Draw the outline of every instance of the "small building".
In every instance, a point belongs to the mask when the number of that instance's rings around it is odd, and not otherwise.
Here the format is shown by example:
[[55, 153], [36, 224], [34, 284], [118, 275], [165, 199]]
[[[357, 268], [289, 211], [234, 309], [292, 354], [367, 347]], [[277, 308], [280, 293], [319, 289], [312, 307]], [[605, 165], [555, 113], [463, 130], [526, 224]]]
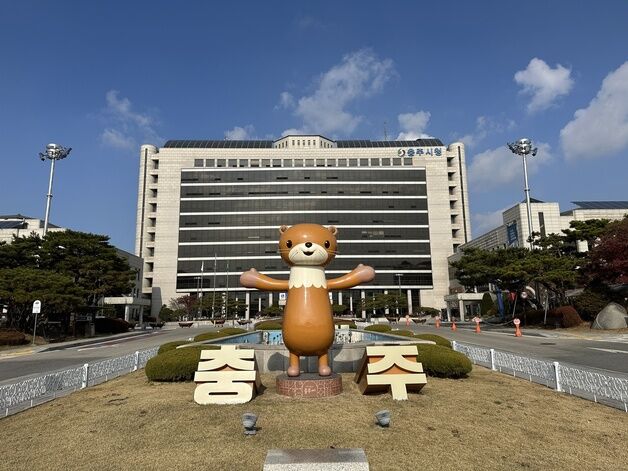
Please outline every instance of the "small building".
[[[38, 218], [18, 214], [12, 215], [0, 215], [0, 243], [5, 242], [9, 245], [13, 240], [13, 236], [18, 237], [27, 236], [32, 233], [36, 233], [41, 237], [43, 237], [43, 233], [44, 221]], [[66, 229], [49, 223], [48, 231], [65, 231]]]

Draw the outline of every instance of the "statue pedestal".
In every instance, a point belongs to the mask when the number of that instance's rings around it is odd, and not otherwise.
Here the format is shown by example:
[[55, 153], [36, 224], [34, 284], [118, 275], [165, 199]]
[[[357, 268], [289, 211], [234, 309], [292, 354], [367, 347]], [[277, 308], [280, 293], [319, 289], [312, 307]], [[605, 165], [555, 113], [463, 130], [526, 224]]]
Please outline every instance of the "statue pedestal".
[[276, 379], [277, 393], [283, 395], [291, 397], [308, 398], [317, 398], [334, 396], [342, 393], [342, 379], [340, 375], [333, 373], [329, 376], [324, 377], [320, 376], [316, 373], [302, 373], [297, 377], [290, 377], [285, 374], [279, 375]]

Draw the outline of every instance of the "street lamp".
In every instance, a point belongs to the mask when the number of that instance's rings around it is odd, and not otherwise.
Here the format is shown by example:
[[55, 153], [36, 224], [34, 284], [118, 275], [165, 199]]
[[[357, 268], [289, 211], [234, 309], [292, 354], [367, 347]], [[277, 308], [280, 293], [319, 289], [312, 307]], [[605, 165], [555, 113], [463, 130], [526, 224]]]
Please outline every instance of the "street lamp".
[[47, 159], [51, 161], [51, 166], [47, 199], [43, 233], [44, 237], [46, 234], [48, 229], [50, 208], [52, 196], [52, 189], [54, 173], [55, 161], [63, 159], [67, 157], [72, 149], [70, 148], [66, 148], [57, 144], [51, 143], [47, 145], [44, 153], [39, 153], [39, 157], [43, 161]]
[[[401, 278], [403, 275], [404, 274], [398, 273], [394, 276], [398, 278], [399, 296], [398, 298], [397, 305], [399, 305], [399, 303], [401, 299], [402, 294], [401, 293]], [[397, 307], [397, 313], [399, 316], [400, 312], [400, 311], [399, 307]]]
[[523, 158], [524, 180], [525, 186], [524, 190], [526, 197], [529, 237], [530, 249], [533, 249], [532, 224], [532, 218], [530, 198], [530, 190], [528, 182], [527, 163], [527, 155], [535, 156], [537, 154], [538, 148], [532, 146], [531, 139], [523, 138], [513, 143], [507, 143], [508, 148], [515, 154], [519, 155]]

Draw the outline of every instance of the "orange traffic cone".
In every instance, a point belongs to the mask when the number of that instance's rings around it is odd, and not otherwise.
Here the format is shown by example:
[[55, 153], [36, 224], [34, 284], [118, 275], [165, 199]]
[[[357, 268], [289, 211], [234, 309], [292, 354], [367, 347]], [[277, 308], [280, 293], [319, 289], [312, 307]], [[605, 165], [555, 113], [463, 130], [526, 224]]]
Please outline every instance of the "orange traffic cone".
[[480, 324], [479, 322], [476, 322], [475, 333], [481, 333]]
[[455, 321], [452, 321], [451, 328], [452, 331], [456, 331], [457, 329]]
[[520, 328], [520, 320], [518, 319], [514, 319], [513, 323], [515, 324], [515, 329], [516, 327], [515, 333], [515, 337], [522, 337], [522, 332]]
[[440, 328], [441, 324], [440, 318], [437, 317], [435, 321], [435, 326], [436, 328]]

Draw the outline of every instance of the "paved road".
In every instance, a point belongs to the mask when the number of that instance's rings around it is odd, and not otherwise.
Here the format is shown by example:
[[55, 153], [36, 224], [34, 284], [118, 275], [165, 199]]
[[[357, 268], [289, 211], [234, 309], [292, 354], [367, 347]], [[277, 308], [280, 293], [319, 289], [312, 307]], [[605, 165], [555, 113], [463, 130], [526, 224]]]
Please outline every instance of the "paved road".
[[180, 328], [172, 330], [150, 331], [143, 335], [131, 337], [108, 340], [94, 344], [72, 347], [60, 350], [32, 353], [27, 350], [13, 354], [5, 352], [0, 358], [0, 383], [14, 382], [15, 378], [40, 374], [102, 360], [108, 358], [122, 356], [140, 350], [157, 346], [170, 341], [187, 339], [205, 331], [214, 330], [210, 327], [202, 327], [200, 328]]
[[[424, 326], [410, 325], [412, 330], [422, 333], [436, 333], [452, 340], [484, 346], [538, 358], [613, 371], [628, 376], [628, 336], [619, 336], [613, 340], [593, 340], [578, 338], [557, 338], [527, 335], [520, 338], [513, 337], [512, 332], [484, 331], [480, 334], [476, 334], [471, 330], [460, 328], [455, 332], [443, 327], [438, 329], [432, 326]], [[57, 351], [0, 356], [0, 383], [14, 382], [15, 378], [39, 374], [123, 355], [162, 344], [166, 342], [185, 339], [212, 329], [207, 327], [199, 328], [151, 332], [141, 336], [105, 341], [95, 344], [73, 347]], [[397, 328], [405, 329], [405, 324], [398, 324]]]
[[[501, 332], [497, 331], [484, 331], [478, 335], [469, 329], [459, 329], [455, 332], [443, 327], [437, 329], [432, 326], [415, 326], [409, 327], [418, 333], [434, 333], [452, 340], [498, 349], [537, 358], [608, 370], [621, 373], [628, 374], [628, 335], [618, 335], [615, 339], [607, 340], [592, 340], [584, 338], [564, 338], [527, 335], [524, 329], [524, 337], [514, 337], [512, 329]], [[398, 328], [405, 329], [405, 325], [400, 324]]]

